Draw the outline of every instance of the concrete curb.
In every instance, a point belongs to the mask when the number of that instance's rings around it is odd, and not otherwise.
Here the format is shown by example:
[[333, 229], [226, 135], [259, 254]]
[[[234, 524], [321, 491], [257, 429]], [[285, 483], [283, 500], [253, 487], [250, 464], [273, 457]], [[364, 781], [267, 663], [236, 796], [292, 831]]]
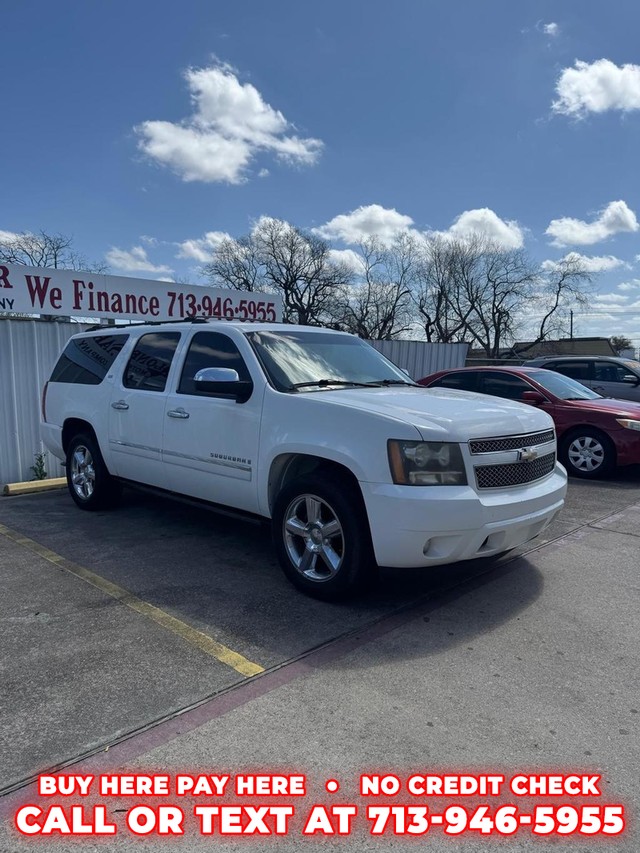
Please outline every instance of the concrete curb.
[[65, 476], [58, 478], [50, 478], [43, 480], [5, 484], [2, 488], [2, 494], [6, 496], [11, 496], [28, 494], [43, 491], [51, 490], [65, 487], [67, 483]]

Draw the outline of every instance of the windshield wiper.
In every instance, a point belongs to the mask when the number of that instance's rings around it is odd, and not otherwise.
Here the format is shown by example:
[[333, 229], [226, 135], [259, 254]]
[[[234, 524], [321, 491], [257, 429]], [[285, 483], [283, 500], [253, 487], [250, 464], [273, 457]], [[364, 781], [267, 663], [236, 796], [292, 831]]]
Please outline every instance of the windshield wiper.
[[376, 380], [376, 383], [383, 386], [398, 385], [417, 386], [417, 383], [411, 380], [391, 379], [383, 379], [381, 380]]
[[296, 390], [300, 388], [311, 387], [318, 387], [322, 388], [334, 385], [344, 386], [367, 387], [380, 387], [381, 383], [380, 382], [364, 383], [349, 380], [331, 379], [323, 379], [309, 382], [295, 383], [290, 385], [288, 390]]

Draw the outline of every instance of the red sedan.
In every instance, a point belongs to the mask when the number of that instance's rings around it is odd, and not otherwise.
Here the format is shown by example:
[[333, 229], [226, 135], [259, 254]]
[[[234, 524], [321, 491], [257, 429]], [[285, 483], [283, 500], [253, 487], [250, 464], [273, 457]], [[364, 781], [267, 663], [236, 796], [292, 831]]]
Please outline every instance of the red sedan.
[[554, 420], [558, 439], [559, 457], [570, 474], [585, 478], [596, 478], [611, 472], [615, 467], [640, 463], [640, 404], [603, 397], [574, 380], [556, 372], [534, 367], [471, 367], [437, 372], [418, 381], [420, 385], [481, 393], [534, 405], [546, 411]]

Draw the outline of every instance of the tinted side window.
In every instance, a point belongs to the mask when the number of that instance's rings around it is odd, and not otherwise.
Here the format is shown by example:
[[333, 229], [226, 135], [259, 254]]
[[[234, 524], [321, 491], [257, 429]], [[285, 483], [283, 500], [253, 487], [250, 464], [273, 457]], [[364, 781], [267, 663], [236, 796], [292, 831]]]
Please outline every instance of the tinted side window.
[[201, 369], [209, 367], [222, 367], [236, 370], [241, 381], [250, 381], [251, 377], [244, 361], [234, 342], [227, 335], [216, 332], [200, 332], [195, 334], [190, 344], [184, 364], [178, 389], [178, 393], [185, 394], [209, 396], [208, 392], [197, 391], [194, 375]]
[[451, 373], [441, 377], [429, 387], [441, 387], [469, 391], [474, 391], [477, 383], [477, 374], [472, 372], [459, 372], [455, 373]]
[[595, 362], [594, 368], [595, 372], [595, 379], [598, 381], [617, 382], [624, 383], [624, 377], [633, 376], [632, 372], [622, 365], [611, 362]]
[[586, 360], [580, 361], [572, 361], [553, 363], [548, 364], [546, 369], [552, 369], [578, 381], [588, 381], [590, 377], [590, 369], [589, 371], [590, 362]]
[[167, 333], [163, 332], [143, 335], [138, 341], [133, 351], [126, 368], [123, 379], [124, 387], [143, 390], [160, 391], [164, 390], [172, 360], [180, 337], [180, 333]]
[[522, 396], [523, 392], [533, 390], [529, 384], [519, 377], [512, 374], [493, 372], [491, 373], [483, 373], [481, 387], [483, 393], [518, 401], [522, 400]]
[[70, 340], [58, 361], [51, 375], [50, 381], [55, 382], [97, 385], [101, 383], [124, 345], [128, 339], [128, 335], [111, 335], [89, 336]]

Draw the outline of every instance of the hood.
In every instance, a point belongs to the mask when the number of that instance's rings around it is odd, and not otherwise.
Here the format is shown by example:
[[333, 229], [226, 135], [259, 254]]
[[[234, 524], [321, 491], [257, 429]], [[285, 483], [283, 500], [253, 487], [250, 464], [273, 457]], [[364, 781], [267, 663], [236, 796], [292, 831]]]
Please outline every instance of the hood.
[[569, 406], [576, 409], [587, 410], [599, 413], [608, 414], [618, 417], [626, 415], [630, 418], [640, 420], [640, 404], [635, 402], [610, 398], [601, 398], [590, 400], [567, 400], [561, 401], [563, 405]]
[[546, 413], [530, 405], [481, 394], [442, 388], [427, 388], [407, 386], [383, 388], [347, 388], [331, 391], [305, 392], [305, 398], [333, 406], [343, 406], [371, 412], [412, 425], [420, 432], [424, 440], [465, 442], [474, 438], [510, 435], [539, 431], [553, 427], [553, 420]]

